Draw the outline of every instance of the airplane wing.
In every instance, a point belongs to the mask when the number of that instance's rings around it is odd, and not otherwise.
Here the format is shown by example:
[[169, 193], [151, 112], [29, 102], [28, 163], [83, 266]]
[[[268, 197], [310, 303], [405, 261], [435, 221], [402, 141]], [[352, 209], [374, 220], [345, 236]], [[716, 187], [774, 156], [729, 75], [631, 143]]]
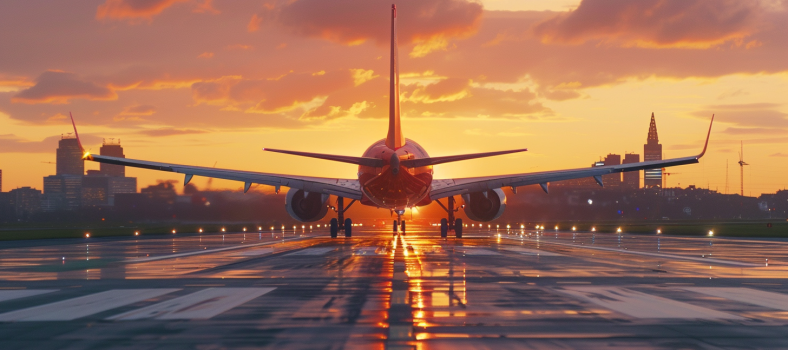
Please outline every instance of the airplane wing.
[[180, 165], [98, 155], [86, 154], [84, 159], [97, 162], [118, 165], [172, 172], [185, 174], [185, 183], [189, 182], [194, 175], [244, 182], [246, 192], [252, 184], [262, 184], [276, 187], [277, 189], [281, 186], [299, 189], [309, 192], [314, 192], [339, 196], [354, 199], [361, 199], [361, 192], [358, 180], [354, 179], [338, 179], [276, 174], [204, 167]]
[[72, 124], [80, 147], [83, 153], [83, 159], [103, 163], [141, 168], [185, 174], [184, 185], [188, 183], [194, 175], [244, 182], [244, 192], [248, 191], [252, 184], [262, 184], [276, 187], [278, 192], [280, 186], [299, 189], [309, 192], [314, 192], [333, 195], [360, 200], [362, 196], [358, 179], [338, 179], [276, 174], [215, 168], [183, 165], [147, 161], [91, 154], [85, 151], [81, 144], [75, 123], [71, 115]]
[[548, 183], [558, 181], [589, 177], [593, 177], [602, 186], [602, 175], [615, 173], [659, 168], [698, 163], [700, 159], [706, 152], [714, 117], [713, 115], [703, 150], [700, 154], [694, 156], [616, 165], [542, 172], [468, 178], [448, 179], [433, 180], [430, 198], [434, 200], [446, 197], [476, 192], [482, 192], [498, 188], [507, 187], [514, 188], [527, 185], [540, 184], [546, 193], [548, 189]]

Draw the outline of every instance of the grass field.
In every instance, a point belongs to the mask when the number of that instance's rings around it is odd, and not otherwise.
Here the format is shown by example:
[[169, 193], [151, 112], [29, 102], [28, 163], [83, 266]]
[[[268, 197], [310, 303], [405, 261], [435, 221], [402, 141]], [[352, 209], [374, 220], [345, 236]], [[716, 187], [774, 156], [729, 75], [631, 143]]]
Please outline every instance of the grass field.
[[[573, 226], [579, 232], [589, 232], [593, 229], [600, 233], [616, 233], [619, 228], [625, 233], [646, 234], [656, 234], [658, 229], [665, 235], [706, 236], [711, 230], [716, 237], [779, 237], [788, 238], [788, 223], [783, 218], [774, 220], [744, 221], [670, 221], [648, 222], [544, 222], [527, 224], [526, 228], [533, 231], [535, 224], [543, 225], [548, 232], [554, 230], [557, 225], [560, 230], [569, 231]], [[10, 227], [5, 225], [0, 231], [0, 241], [38, 239], [83, 238], [88, 234], [92, 237], [132, 237], [137, 232], [143, 236], [172, 234], [173, 229], [177, 233], [198, 233], [201, 228], [205, 234], [221, 233], [223, 228], [228, 232], [240, 232], [245, 228], [250, 232], [257, 232], [259, 225], [254, 223], [214, 224], [175, 223], [155, 223], [120, 226], [114, 224], [102, 223], [81, 225], [72, 224], [59, 226], [55, 225], [45, 227], [22, 224]], [[263, 232], [270, 232], [270, 225], [262, 226]], [[519, 229], [520, 223], [510, 223], [513, 229]], [[491, 224], [493, 228], [497, 225], [504, 229], [506, 224]], [[276, 232], [281, 231], [281, 224], [276, 224]], [[324, 228], [317, 228], [315, 223], [313, 230], [327, 230]], [[292, 225], [286, 228], [292, 232]]]

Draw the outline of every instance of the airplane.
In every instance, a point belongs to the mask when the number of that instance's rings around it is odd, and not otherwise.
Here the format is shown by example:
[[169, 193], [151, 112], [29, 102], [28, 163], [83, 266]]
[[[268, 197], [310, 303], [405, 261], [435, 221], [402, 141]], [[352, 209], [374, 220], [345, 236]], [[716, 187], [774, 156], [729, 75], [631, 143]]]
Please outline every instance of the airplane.
[[[71, 121], [84, 158], [83, 160], [185, 174], [184, 185], [188, 184], [194, 175], [244, 182], [244, 192], [248, 191], [252, 183], [273, 186], [278, 194], [281, 187], [289, 187], [284, 204], [290, 216], [301, 222], [313, 222], [323, 219], [328, 211], [330, 196], [337, 196], [336, 217], [330, 220], [330, 236], [335, 239], [342, 228], [346, 237], [352, 236], [352, 220], [343, 214], [357, 201], [364, 205], [388, 209], [397, 214], [397, 220], [393, 222], [393, 231], [405, 233], [406, 226], [401, 216], [407, 208], [423, 206], [436, 202], [448, 213], [441, 221], [441, 237], [448, 237], [448, 231], [454, 231], [455, 237], [462, 238], [462, 218], [455, 219], [455, 212], [463, 209], [468, 218], [475, 221], [489, 222], [501, 216], [506, 206], [506, 199], [502, 188], [510, 187], [515, 194], [518, 187], [537, 184], [547, 193], [549, 182], [591, 177], [602, 187], [602, 175], [698, 163], [706, 151], [714, 119], [713, 115], [702, 152], [694, 156], [607, 166], [469, 178], [433, 179], [433, 166], [445, 163], [528, 151], [524, 149], [436, 157], [432, 157], [415, 141], [405, 138], [401, 129], [397, 34], [397, 8], [392, 4], [391, 13], [390, 92], [389, 119], [387, 136], [371, 145], [360, 157], [313, 153], [263, 148], [267, 151], [348, 163], [358, 165], [357, 179], [341, 179], [266, 173], [173, 164], [91, 154], [84, 151], [72, 115]], [[460, 196], [464, 204], [457, 207], [456, 196]], [[345, 197], [353, 201], [344, 206]], [[447, 204], [441, 202], [445, 197]]]

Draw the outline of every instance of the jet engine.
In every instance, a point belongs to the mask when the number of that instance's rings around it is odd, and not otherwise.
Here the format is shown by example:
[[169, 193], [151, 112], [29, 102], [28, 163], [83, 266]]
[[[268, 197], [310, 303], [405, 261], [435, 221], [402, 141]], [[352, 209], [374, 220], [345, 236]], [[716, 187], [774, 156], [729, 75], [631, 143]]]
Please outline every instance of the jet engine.
[[463, 196], [465, 203], [464, 211], [468, 218], [472, 220], [485, 222], [494, 220], [501, 216], [504, 211], [506, 204], [506, 198], [504, 192], [499, 188], [482, 192], [476, 192], [464, 195]]
[[288, 214], [293, 218], [302, 222], [313, 222], [322, 219], [327, 213], [329, 196], [316, 192], [305, 192], [304, 190], [291, 188], [287, 194], [285, 204]]

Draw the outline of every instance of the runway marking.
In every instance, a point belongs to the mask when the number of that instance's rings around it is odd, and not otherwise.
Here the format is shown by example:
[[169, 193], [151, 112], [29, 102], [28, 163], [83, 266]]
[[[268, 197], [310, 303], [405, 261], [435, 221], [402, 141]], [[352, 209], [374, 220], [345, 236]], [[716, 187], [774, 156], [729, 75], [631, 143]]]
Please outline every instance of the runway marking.
[[170, 293], [181, 289], [116, 289], [61, 301], [0, 314], [0, 321], [68, 321], [83, 317]]
[[242, 245], [206, 250], [201, 250], [167, 255], [132, 259], [125, 260], [126, 263], [137, 263], [161, 260], [195, 255], [215, 253], [230, 250], [241, 249], [274, 244], [304, 239], [313, 238], [314, 237], [299, 237], [255, 244]]
[[[639, 255], [673, 259], [694, 261], [703, 263], [720, 264], [747, 267], [762, 267], [764, 264], [756, 264], [736, 261], [707, 258], [703, 258], [661, 253], [657, 253], [620, 249], [583, 245], [545, 241], [540, 241], [541, 244], [549, 244], [579, 248], [603, 251], [605, 251]], [[532, 240], [525, 241], [515, 238], [501, 237], [507, 239], [522, 242], [536, 242]]]
[[336, 249], [335, 247], [320, 247], [316, 248], [308, 248], [291, 253], [284, 255], [287, 256], [305, 256], [303, 255], [312, 256], [323, 255], [327, 253]]
[[377, 251], [379, 247], [364, 247], [360, 248], [354, 249], [354, 254], [357, 255], [378, 255]]
[[502, 255], [501, 253], [491, 250], [478, 247], [455, 247], [454, 250], [463, 252], [466, 256], [483, 256], [498, 255]]
[[551, 256], [564, 256], [561, 254], [536, 249], [532, 249], [519, 247], [504, 247], [500, 249], [526, 255]]
[[0, 290], [0, 302], [21, 298], [37, 295], [53, 292], [58, 290]]
[[234, 254], [236, 256], [257, 256], [271, 254], [274, 252], [274, 248], [262, 248], [258, 249], [255, 249]]
[[591, 302], [608, 309], [637, 318], [664, 318], [687, 319], [743, 319], [742, 317], [690, 304], [643, 293], [619, 287], [607, 287], [589, 286], [587, 287], [564, 287], [563, 292], [579, 299]]
[[788, 295], [779, 293], [758, 290], [740, 287], [691, 287], [682, 289], [708, 295], [732, 300], [778, 310], [788, 311]]
[[174, 319], [209, 319], [231, 309], [274, 290], [276, 288], [209, 288], [194, 293], [139, 309], [106, 318], [110, 320], [121, 321], [130, 320], [149, 319], [153, 318], [165, 320]]

